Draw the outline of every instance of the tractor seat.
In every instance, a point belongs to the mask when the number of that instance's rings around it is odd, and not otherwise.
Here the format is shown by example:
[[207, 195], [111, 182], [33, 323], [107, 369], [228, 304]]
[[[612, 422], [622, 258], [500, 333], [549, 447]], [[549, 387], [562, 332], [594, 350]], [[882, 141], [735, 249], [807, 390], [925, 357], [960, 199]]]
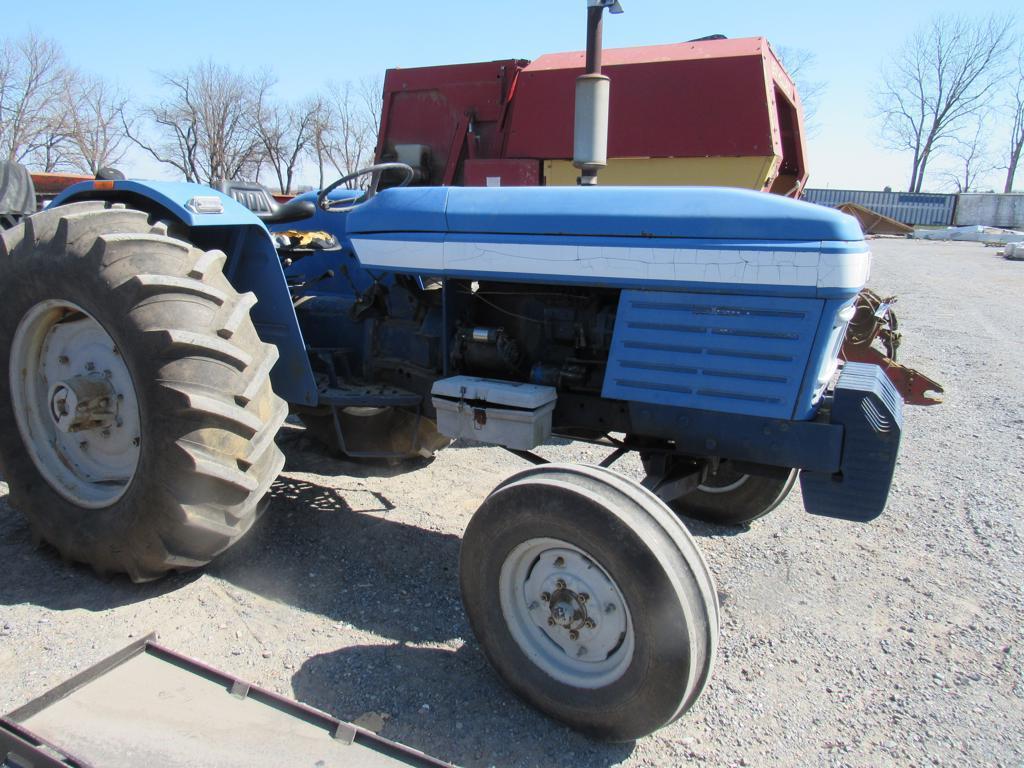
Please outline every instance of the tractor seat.
[[24, 216], [31, 214], [36, 211], [36, 200], [34, 187], [31, 175], [25, 167], [11, 161], [0, 161], [0, 229], [12, 227]]
[[266, 187], [255, 182], [221, 180], [212, 184], [215, 188], [237, 201], [250, 210], [266, 224], [288, 223], [312, 217], [316, 211], [316, 206], [312, 201], [294, 199], [282, 204], [277, 201]]

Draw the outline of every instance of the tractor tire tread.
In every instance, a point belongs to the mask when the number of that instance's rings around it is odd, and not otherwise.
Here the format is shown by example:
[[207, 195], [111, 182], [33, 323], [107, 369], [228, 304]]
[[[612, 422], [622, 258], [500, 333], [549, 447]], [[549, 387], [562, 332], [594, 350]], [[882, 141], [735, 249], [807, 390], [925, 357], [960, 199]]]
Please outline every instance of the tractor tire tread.
[[223, 251], [214, 249], [209, 251], [200, 251], [195, 259], [188, 273], [190, 277], [201, 280], [209, 273], [214, 272], [220, 272], [226, 260], [226, 255]]
[[[218, 306], [224, 305], [227, 301], [227, 296], [220, 290], [193, 278], [185, 278], [156, 274], [137, 274], [128, 281], [136, 287], [141, 295], [173, 292], [191, 295], [209, 300]], [[241, 301], [238, 306], [242, 306]]]
[[155, 332], [162, 335], [165, 345], [164, 354], [166, 358], [178, 359], [185, 357], [199, 357], [215, 359], [233, 366], [239, 371], [244, 371], [250, 367], [253, 361], [253, 357], [237, 345], [215, 336], [198, 333], [188, 330], [165, 328]]
[[233, 399], [227, 400], [215, 392], [199, 388], [194, 385], [171, 382], [161, 382], [164, 388], [181, 395], [181, 413], [198, 412], [220, 423], [224, 428], [228, 428], [244, 439], [251, 439], [262, 430], [263, 423], [257, 414], [236, 404]]
[[250, 312], [257, 302], [257, 296], [251, 292], [247, 292], [240, 295], [235, 303], [227, 308], [224, 318], [219, 324], [217, 335], [224, 339], [230, 339], [238, 329], [241, 324], [250, 317]]

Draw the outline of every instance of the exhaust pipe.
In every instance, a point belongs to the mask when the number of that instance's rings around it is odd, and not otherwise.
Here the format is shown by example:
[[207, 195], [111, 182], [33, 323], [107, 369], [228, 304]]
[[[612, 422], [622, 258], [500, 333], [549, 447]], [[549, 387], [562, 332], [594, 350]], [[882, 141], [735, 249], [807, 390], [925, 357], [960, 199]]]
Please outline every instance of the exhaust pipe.
[[575, 93], [574, 134], [574, 166], [582, 171], [576, 182], [583, 186], [596, 185], [598, 171], [607, 165], [607, 154], [610, 84], [609, 78], [601, 74], [603, 13], [606, 8], [612, 13], [623, 13], [619, 0], [587, 0], [588, 10], [587, 28], [586, 73], [577, 78]]

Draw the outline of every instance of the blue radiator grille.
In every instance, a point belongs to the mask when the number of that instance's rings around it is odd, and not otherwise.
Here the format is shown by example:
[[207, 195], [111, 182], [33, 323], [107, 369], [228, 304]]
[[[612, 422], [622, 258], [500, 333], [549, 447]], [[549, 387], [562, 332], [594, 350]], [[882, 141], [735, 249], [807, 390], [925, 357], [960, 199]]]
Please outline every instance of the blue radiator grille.
[[817, 299], [721, 295], [625, 290], [621, 293], [611, 353], [602, 393], [603, 397], [777, 418], [792, 418], [824, 303]]

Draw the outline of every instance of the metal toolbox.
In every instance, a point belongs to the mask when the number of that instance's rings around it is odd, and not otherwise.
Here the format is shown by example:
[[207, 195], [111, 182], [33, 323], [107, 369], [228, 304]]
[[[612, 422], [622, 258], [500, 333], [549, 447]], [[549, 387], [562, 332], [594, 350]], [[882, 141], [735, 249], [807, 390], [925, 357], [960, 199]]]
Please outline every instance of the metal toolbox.
[[438, 431], [448, 437], [469, 439], [517, 450], [529, 450], [549, 439], [552, 429], [552, 414], [557, 396], [555, 387], [516, 382], [502, 381], [466, 376], [456, 376], [436, 381], [432, 389], [432, 402], [437, 414]]

